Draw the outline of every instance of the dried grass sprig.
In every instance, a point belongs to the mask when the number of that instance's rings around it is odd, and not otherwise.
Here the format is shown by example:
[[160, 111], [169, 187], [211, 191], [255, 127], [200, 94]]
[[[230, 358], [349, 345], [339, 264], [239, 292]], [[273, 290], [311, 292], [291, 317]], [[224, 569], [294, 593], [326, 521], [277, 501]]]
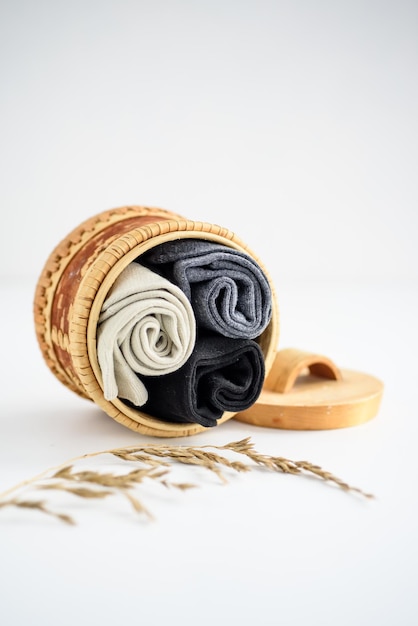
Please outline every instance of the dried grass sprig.
[[[156, 445], [137, 445], [99, 451], [82, 455], [46, 470], [32, 478], [23, 481], [0, 494], [0, 508], [10, 507], [37, 510], [73, 526], [76, 522], [69, 515], [54, 511], [47, 507], [44, 501], [28, 499], [21, 499], [17, 496], [9, 497], [17, 492], [36, 490], [50, 490], [62, 492], [85, 499], [96, 500], [116, 496], [123, 496], [129, 503], [135, 512], [152, 520], [152, 513], [146, 508], [133, 492], [144, 480], [152, 480], [167, 488], [174, 488], [185, 491], [198, 486], [192, 483], [184, 483], [172, 482], [167, 478], [174, 463], [205, 468], [216, 475], [222, 483], [228, 483], [225, 471], [230, 470], [237, 473], [250, 471], [258, 467], [269, 471], [300, 475], [309, 475], [335, 485], [347, 492], [354, 492], [369, 499], [375, 496], [351, 485], [318, 466], [306, 461], [293, 461], [285, 458], [262, 454], [254, 449], [250, 437], [221, 446], [210, 445], [200, 446]], [[76, 469], [76, 464], [84, 460], [105, 455], [110, 455], [124, 462], [138, 466], [126, 472], [108, 472]], [[232, 454], [244, 456], [250, 463], [229, 458], [218, 451], [227, 451]]]

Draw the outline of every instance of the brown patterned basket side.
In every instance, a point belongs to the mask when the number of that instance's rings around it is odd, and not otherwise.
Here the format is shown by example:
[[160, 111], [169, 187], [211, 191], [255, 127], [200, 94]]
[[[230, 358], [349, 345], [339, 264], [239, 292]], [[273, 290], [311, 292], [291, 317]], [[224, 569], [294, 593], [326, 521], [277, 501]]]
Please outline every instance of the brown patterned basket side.
[[[173, 239], [184, 238], [200, 238], [214, 241], [248, 253], [254, 258], [269, 278], [268, 273], [259, 260], [235, 234], [217, 225], [191, 221], [165, 210], [142, 207], [121, 207], [98, 215], [85, 222], [61, 242], [49, 257], [37, 285], [34, 306], [37, 337], [47, 365], [58, 379], [74, 392], [97, 403], [109, 416], [133, 430], [149, 435], [165, 437], [175, 437], [194, 434], [206, 430], [198, 424], [174, 424], [156, 419], [138, 410], [131, 409], [118, 399], [111, 402], [104, 399], [102, 388], [101, 374], [96, 355], [96, 329], [101, 307], [110, 288], [122, 270], [137, 257], [152, 247]], [[264, 354], [267, 372], [271, 366], [278, 339], [278, 309], [274, 287], [269, 279], [273, 294], [273, 315], [269, 326], [258, 339]], [[223, 422], [232, 417], [234, 413], [225, 413], [219, 422]]]
[[36, 286], [34, 301], [34, 315], [36, 336], [43, 356], [49, 368], [59, 380], [73, 391], [84, 397], [88, 397], [78, 382], [73, 379], [62, 365], [61, 357], [65, 363], [68, 350], [68, 332], [64, 331], [65, 320], [57, 324], [52, 322], [52, 308], [57, 306], [59, 299], [66, 297], [63, 283], [70, 283], [72, 292], [78, 288], [81, 280], [81, 272], [85, 271], [103, 249], [122, 234], [143, 224], [160, 220], [181, 218], [181, 216], [163, 209], [138, 206], [128, 206], [102, 212], [83, 222], [65, 237], [53, 250], [46, 261]]

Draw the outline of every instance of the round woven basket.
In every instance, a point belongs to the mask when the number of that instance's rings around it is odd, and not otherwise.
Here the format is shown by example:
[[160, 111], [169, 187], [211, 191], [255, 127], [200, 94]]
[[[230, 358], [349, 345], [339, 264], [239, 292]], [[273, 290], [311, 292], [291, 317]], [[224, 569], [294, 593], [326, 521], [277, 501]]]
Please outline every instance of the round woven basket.
[[[254, 253], [231, 231], [213, 224], [191, 221], [177, 214], [163, 209], [138, 206], [129, 206], [109, 210], [95, 215], [78, 226], [58, 244], [47, 259], [36, 286], [34, 301], [34, 316], [37, 339], [45, 361], [52, 373], [68, 388], [79, 395], [95, 402], [112, 418], [132, 430], [148, 435], [163, 437], [177, 437], [195, 434], [207, 429], [197, 424], [177, 424], [155, 418], [139, 410], [131, 408], [118, 399], [107, 401], [103, 394], [101, 373], [96, 355], [96, 329], [101, 308], [108, 292], [117, 277], [127, 265], [147, 250], [166, 241], [182, 238], [196, 238], [214, 241], [249, 254], [265, 272], [271, 288], [273, 309], [270, 324], [257, 340], [264, 354], [266, 373], [270, 369], [277, 344], [279, 330], [277, 301], [274, 287], [268, 273]], [[218, 424], [232, 418], [235, 413], [224, 413]]]

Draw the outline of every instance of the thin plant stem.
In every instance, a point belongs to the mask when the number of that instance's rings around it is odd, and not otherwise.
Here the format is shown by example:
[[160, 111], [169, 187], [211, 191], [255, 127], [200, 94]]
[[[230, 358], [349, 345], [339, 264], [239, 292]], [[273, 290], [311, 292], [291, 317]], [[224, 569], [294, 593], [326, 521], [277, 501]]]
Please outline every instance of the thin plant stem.
[[[294, 461], [284, 458], [259, 453], [255, 449], [250, 437], [221, 446], [212, 445], [196, 446], [182, 446], [162, 444], [131, 445], [87, 453], [73, 457], [62, 463], [50, 467], [30, 478], [22, 481], [0, 493], [0, 508], [14, 506], [23, 509], [36, 509], [69, 524], [75, 523], [71, 517], [63, 513], [53, 511], [42, 501], [20, 499], [12, 494], [32, 487], [38, 489], [66, 492], [75, 496], [97, 500], [114, 495], [121, 495], [129, 502], [136, 513], [145, 515], [149, 519], [153, 519], [152, 515], [133, 493], [133, 489], [146, 479], [153, 479], [165, 487], [173, 487], [183, 491], [197, 486], [191, 483], [170, 482], [167, 477], [174, 463], [206, 468], [217, 476], [223, 484], [227, 482], [224, 471], [247, 472], [255, 468], [297, 475], [309, 475], [336, 486], [347, 492], [354, 492], [368, 499], [375, 497], [350, 484], [318, 466], [306, 461]], [[106, 473], [94, 470], [79, 470], [76, 465], [83, 460], [110, 454], [121, 461], [136, 465], [136, 468], [124, 473]], [[218, 452], [225, 451], [248, 459], [250, 463], [231, 459]]]

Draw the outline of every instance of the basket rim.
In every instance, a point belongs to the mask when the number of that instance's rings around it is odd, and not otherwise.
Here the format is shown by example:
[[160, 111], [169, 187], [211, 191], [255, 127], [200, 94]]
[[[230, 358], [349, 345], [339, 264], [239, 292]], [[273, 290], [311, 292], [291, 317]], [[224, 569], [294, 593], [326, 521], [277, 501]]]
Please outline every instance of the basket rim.
[[[255, 253], [233, 232], [215, 224], [190, 220], [184, 218], [159, 221], [135, 228], [116, 239], [104, 250], [99, 254], [82, 278], [73, 307], [73, 315], [70, 322], [69, 337], [70, 344], [75, 348], [72, 352], [72, 362], [88, 397], [101, 407], [105, 412], [117, 421], [132, 429], [148, 434], [173, 437], [195, 434], [208, 429], [196, 423], [173, 423], [158, 419], [141, 412], [140, 409], [132, 409], [118, 399], [109, 401], [104, 398], [101, 373], [97, 358], [96, 345], [96, 329], [101, 308], [107, 294], [120, 272], [136, 258], [148, 250], [162, 243], [179, 238], [197, 238], [209, 240], [224, 244], [248, 254], [257, 262], [265, 273], [272, 292], [272, 317], [268, 327], [260, 337], [264, 337], [268, 329], [269, 339], [267, 348], [263, 349], [266, 371], [270, 369], [276, 351], [279, 333], [279, 313], [275, 288], [268, 271]], [[237, 413], [225, 412], [217, 423], [222, 424]]]

